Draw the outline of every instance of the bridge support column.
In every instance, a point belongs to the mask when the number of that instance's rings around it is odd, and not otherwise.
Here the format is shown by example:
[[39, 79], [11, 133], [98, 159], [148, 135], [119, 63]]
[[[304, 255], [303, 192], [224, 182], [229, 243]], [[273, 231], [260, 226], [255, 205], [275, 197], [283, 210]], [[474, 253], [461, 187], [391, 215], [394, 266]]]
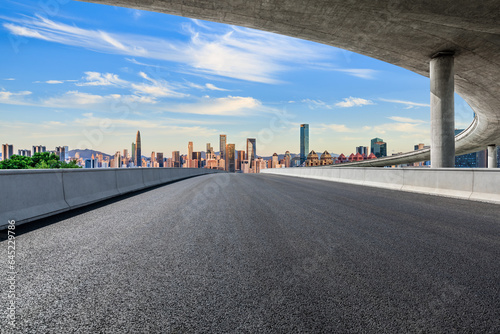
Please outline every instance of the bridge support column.
[[498, 164], [497, 157], [497, 152], [496, 145], [489, 145], [488, 148], [488, 168], [497, 168], [497, 162]]
[[431, 145], [430, 149], [431, 157], [431, 168], [453, 168], [455, 165], [455, 160], [454, 117], [454, 58], [452, 52], [440, 52], [433, 57], [430, 62], [430, 78], [431, 100]]

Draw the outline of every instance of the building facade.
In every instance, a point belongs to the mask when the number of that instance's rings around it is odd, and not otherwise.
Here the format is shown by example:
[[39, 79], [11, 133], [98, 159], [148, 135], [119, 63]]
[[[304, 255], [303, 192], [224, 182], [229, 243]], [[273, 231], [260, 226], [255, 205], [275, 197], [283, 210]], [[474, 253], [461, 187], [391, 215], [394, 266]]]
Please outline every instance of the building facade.
[[300, 163], [302, 164], [307, 159], [307, 155], [309, 151], [309, 124], [301, 124], [300, 127]]

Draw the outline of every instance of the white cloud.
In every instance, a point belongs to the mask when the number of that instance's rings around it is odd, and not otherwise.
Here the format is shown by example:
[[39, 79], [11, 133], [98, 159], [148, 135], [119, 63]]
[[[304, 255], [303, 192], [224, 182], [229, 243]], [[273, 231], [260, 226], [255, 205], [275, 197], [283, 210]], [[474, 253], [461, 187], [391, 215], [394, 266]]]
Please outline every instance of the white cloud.
[[83, 79], [86, 81], [75, 84], [78, 86], [123, 86], [128, 85], [128, 82], [119, 78], [118, 75], [110, 73], [102, 73], [96, 72], [89, 71], [85, 72], [86, 76]]
[[17, 79], [14, 78], [6, 78], [3, 80], [13, 81]]
[[93, 105], [97, 104], [108, 103], [119, 98], [121, 96], [116, 94], [104, 96], [92, 94], [76, 91], [67, 91], [64, 95], [57, 97], [52, 97], [47, 99], [42, 102], [43, 105], [49, 107], [55, 107], [60, 108], [64, 107], [69, 108], [77, 108], [80, 106]]
[[403, 104], [407, 106], [407, 109], [409, 109], [413, 107], [430, 107], [430, 104], [413, 102], [409, 101], [399, 100], [389, 99], [385, 99], [381, 98], [378, 100], [391, 103]]
[[406, 123], [426, 123], [426, 121], [403, 117], [395, 116], [390, 116], [392, 117], [388, 117], [388, 118], [397, 122]]
[[340, 132], [344, 133], [349, 132], [355, 132], [355, 130], [349, 128], [345, 125], [341, 124], [323, 124], [320, 126], [324, 129], [328, 130], [332, 130], [335, 132]]
[[175, 91], [173, 87], [167, 82], [163, 80], [157, 80], [150, 78], [145, 72], [140, 72], [139, 75], [151, 84], [144, 83], [136, 84], [132, 84], [131, 87], [135, 90], [135, 94], [140, 95], [144, 94], [146, 95], [150, 95], [154, 97], [185, 97], [189, 95], [181, 93]]
[[207, 88], [211, 90], [222, 91], [230, 91], [227, 89], [225, 89], [217, 87], [214, 85], [210, 83], [206, 83], [205, 86]]
[[48, 84], [62, 84], [63, 82], [64, 81], [56, 80], [49, 80], [45, 82]]
[[32, 94], [32, 92], [28, 91], [13, 92], [7, 91], [0, 91], [0, 103], [4, 104], [21, 105], [25, 105], [30, 104], [24, 100], [24, 96], [25, 97]]
[[256, 112], [261, 112], [265, 111], [260, 101], [250, 97], [229, 96], [221, 98], [211, 98], [206, 96], [196, 103], [184, 104], [171, 107], [168, 110], [175, 112], [196, 114], [213, 115], [240, 116], [246, 116], [254, 114]]
[[344, 100], [335, 104], [335, 106], [342, 107], [350, 107], [368, 105], [372, 105], [374, 104], [372, 101], [360, 98], [350, 97], [348, 98], [344, 98]]
[[195, 27], [188, 24], [183, 25], [186, 31], [191, 36], [189, 41], [171, 41], [155, 37], [107, 32], [99, 30], [84, 29], [36, 16], [37, 17], [20, 19], [4, 18], [15, 23], [4, 23], [3, 25], [11, 34], [90, 49], [94, 51], [175, 62], [188, 65], [198, 73], [208, 74], [264, 83], [279, 83], [278, 74], [283, 71], [295, 68], [297, 64], [303, 65], [315, 61], [328, 58], [336, 50], [330, 47], [275, 34], [243, 28], [231, 27], [217, 33], [209, 29], [205, 23], [194, 21]]
[[347, 73], [348, 74], [352, 76], [364, 79], [374, 79], [375, 75], [378, 71], [377, 70], [369, 69], [356, 69], [348, 68], [346, 69], [334, 69], [334, 71]]
[[333, 108], [322, 100], [304, 99], [300, 102], [308, 104], [309, 109], [325, 108], [329, 109]]

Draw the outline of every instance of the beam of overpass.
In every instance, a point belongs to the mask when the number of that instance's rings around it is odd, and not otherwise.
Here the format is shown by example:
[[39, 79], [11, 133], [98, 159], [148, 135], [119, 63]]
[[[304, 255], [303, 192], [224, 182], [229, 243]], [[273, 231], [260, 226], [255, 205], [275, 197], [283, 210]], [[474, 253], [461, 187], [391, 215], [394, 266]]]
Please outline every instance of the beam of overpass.
[[[468, 0], [446, 0], [440, 1], [418, 0], [414, 1], [332, 0], [289, 1], [271, 0], [242, 1], [238, 0], [139, 0], [135, 1], [121, 0], [83, 0], [89, 2], [147, 10], [248, 27], [300, 38], [338, 47], [372, 57], [410, 70], [429, 77], [429, 64], [433, 55], [444, 50], [454, 52], [455, 90], [471, 107], [477, 116], [467, 131], [455, 138], [455, 149], [457, 155], [484, 150], [487, 146], [500, 144], [500, 54], [500, 12], [497, 0], [484, 0], [479, 3]], [[430, 160], [430, 150], [406, 153], [396, 158], [379, 159], [375, 161], [355, 162], [356, 166], [380, 166]]]
[[[133, 196], [128, 196], [20, 226], [16, 229], [17, 327], [13, 333], [254, 333], [432, 333], [500, 333], [500, 290], [499, 205], [488, 204], [316, 180], [257, 174], [212, 174], [185, 180]], [[0, 256], [0, 267], [6, 268], [7, 256]], [[6, 294], [1, 291], [0, 305], [7, 305]], [[1, 333], [9, 330], [2, 318]], [[5, 239], [0, 245], [5, 250], [8, 243]]]

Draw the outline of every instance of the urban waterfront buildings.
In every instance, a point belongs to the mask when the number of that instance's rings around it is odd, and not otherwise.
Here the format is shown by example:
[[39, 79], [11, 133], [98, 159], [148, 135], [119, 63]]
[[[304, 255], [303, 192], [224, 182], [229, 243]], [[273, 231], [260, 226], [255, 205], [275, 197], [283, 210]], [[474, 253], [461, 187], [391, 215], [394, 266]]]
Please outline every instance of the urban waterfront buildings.
[[254, 138], [247, 138], [247, 146], [246, 155], [247, 159], [249, 162], [249, 167], [251, 168], [253, 164], [253, 161], [255, 161], [256, 155], [256, 139]]

